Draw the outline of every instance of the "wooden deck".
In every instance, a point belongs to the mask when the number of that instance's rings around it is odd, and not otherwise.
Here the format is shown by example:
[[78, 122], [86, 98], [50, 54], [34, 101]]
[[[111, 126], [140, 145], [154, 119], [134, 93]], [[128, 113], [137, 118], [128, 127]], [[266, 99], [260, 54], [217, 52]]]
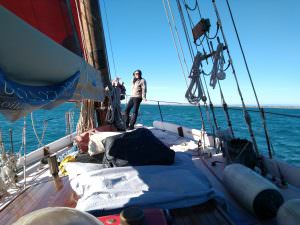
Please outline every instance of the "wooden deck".
[[[41, 208], [58, 206], [75, 207], [76, 203], [76, 196], [70, 186], [68, 177], [58, 179], [54, 180], [53, 179], [30, 187], [24, 191], [12, 202], [0, 212], [0, 225], [10, 225], [24, 215]], [[215, 225], [219, 224], [226, 225], [231, 225], [233, 224], [227, 216], [225, 212], [216, 205], [214, 201], [210, 201], [206, 203], [198, 206], [180, 209], [175, 209], [170, 211], [171, 220], [171, 224], [178, 225]]]
[[0, 215], [0, 225], [10, 225], [24, 215], [29, 213], [35, 210], [47, 207], [60, 206], [75, 207], [76, 202], [74, 197], [74, 193], [71, 188], [67, 177], [55, 179], [52, 178], [47, 181], [30, 187], [21, 193], [16, 197], [14, 201], [1, 210]]

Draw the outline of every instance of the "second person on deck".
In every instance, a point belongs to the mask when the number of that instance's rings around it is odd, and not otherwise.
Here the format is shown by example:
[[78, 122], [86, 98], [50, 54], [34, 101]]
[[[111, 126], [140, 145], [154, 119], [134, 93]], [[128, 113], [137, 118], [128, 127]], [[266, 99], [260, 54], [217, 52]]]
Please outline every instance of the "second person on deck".
[[[142, 100], [147, 101], [146, 99], [146, 95], [147, 89], [146, 81], [142, 76], [142, 72], [141, 70], [137, 70], [133, 72], [132, 88], [132, 92], [129, 101], [125, 110], [125, 121], [126, 129], [133, 129], [137, 119], [139, 107]], [[131, 119], [129, 119], [129, 115], [132, 108], [133, 108], [133, 113]]]

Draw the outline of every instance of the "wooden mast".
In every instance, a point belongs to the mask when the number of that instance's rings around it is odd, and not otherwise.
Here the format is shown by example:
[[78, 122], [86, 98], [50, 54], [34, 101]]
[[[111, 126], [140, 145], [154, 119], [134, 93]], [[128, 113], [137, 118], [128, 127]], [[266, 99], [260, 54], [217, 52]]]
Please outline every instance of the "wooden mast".
[[[101, 17], [100, 4], [98, 0], [81, 0], [77, 1], [76, 0], [79, 17], [81, 33], [84, 51], [84, 55], [87, 62], [92, 65], [101, 72], [102, 80], [105, 88], [110, 82], [110, 74], [104, 35], [102, 19]], [[90, 129], [96, 126], [96, 123], [94, 119], [94, 115], [96, 114], [98, 126], [105, 124], [105, 118], [107, 110], [108, 103], [108, 99], [106, 97], [103, 103], [95, 102], [88, 100], [84, 100], [79, 121], [78, 132], [80, 133]]]

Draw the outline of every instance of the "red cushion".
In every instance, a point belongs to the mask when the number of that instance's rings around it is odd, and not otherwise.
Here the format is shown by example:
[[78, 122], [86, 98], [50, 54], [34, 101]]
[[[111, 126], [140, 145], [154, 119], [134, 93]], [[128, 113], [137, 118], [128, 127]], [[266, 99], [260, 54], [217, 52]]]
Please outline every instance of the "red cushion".
[[112, 125], [107, 125], [99, 127], [98, 127], [85, 132], [81, 134], [76, 136], [75, 139], [75, 143], [76, 141], [77, 145], [81, 152], [87, 152], [88, 150], [88, 144], [90, 139], [90, 135], [94, 134], [97, 130], [98, 132], [113, 131], [117, 131], [117, 129]]
[[[144, 210], [145, 218], [145, 224], [150, 225], [167, 225], [167, 223], [163, 210], [154, 208], [150, 209], [146, 209]], [[120, 223], [120, 217], [117, 213], [117, 215], [112, 215], [100, 217], [98, 217], [99, 220], [106, 225], [119, 225]]]

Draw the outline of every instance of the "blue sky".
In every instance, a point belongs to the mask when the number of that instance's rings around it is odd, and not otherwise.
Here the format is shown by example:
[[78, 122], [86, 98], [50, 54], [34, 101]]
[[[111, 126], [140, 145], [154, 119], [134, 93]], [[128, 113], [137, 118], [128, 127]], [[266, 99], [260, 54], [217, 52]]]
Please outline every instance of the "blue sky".
[[[167, 101], [186, 102], [184, 95], [187, 88], [184, 79], [172, 38], [163, 5], [162, 0], [104, 0], [100, 0], [105, 29], [107, 35], [107, 22], [109, 27], [116, 69], [114, 70], [110, 46], [108, 45], [111, 75], [114, 79], [116, 73], [124, 81], [129, 95], [131, 86], [130, 81], [133, 71], [138, 68], [142, 70], [148, 85], [147, 99], [163, 100]], [[260, 102], [264, 105], [272, 104], [285, 105], [300, 105], [300, 31], [299, 27], [300, 15], [300, 2], [296, 0], [263, 0], [250, 0], [236, 1], [230, 0], [230, 2], [237, 26]], [[216, 0], [219, 9], [229, 47], [237, 73], [243, 95], [247, 104], [255, 104], [255, 99], [246, 72], [228, 11], [224, 0]], [[227, 104], [240, 104], [240, 100], [230, 68], [226, 74], [228, 78], [221, 83]], [[212, 25], [211, 30], [211, 36], [215, 32], [216, 17], [213, 10], [211, 0], [198, 0], [203, 16], [210, 19]], [[192, 63], [187, 50], [187, 45], [184, 38], [175, 0], [171, 0], [172, 8], [176, 15], [177, 27], [180, 33], [188, 66], [191, 67]], [[220, 97], [218, 89], [213, 90], [209, 89], [214, 104], [220, 104]], [[199, 19], [198, 14], [192, 14], [193, 22], [197, 23]], [[108, 22], [105, 17], [103, 1], [105, 1]], [[185, 0], [192, 6], [196, 0]], [[105, 40], [108, 42], [108, 35]]]

